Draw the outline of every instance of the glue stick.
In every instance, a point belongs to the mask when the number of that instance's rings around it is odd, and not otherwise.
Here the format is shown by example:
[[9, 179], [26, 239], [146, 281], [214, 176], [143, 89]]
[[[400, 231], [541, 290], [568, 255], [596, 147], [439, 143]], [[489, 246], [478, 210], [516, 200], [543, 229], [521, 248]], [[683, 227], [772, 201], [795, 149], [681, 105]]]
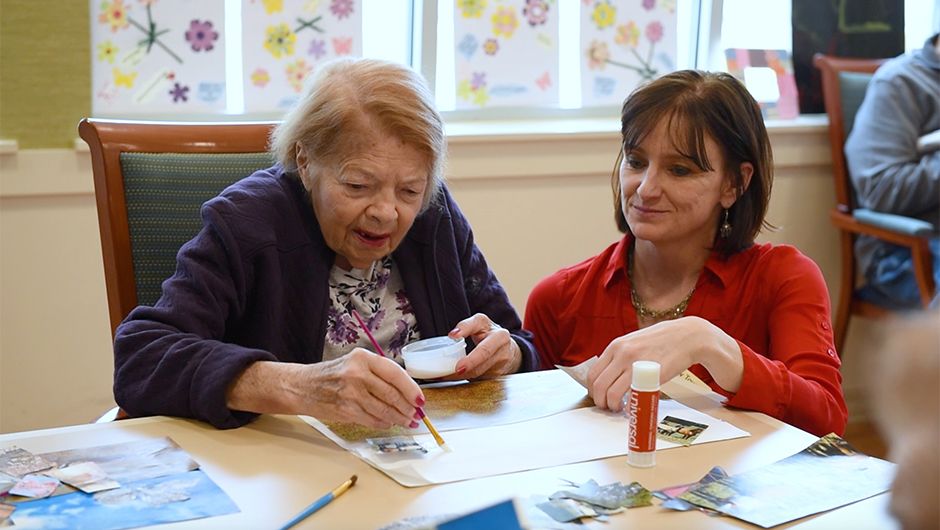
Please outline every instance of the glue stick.
[[627, 461], [631, 466], [644, 468], [655, 466], [656, 430], [658, 418], [658, 408], [660, 384], [660, 364], [652, 361], [634, 361], [632, 371], [632, 382], [627, 401], [626, 410], [628, 421], [628, 448]]

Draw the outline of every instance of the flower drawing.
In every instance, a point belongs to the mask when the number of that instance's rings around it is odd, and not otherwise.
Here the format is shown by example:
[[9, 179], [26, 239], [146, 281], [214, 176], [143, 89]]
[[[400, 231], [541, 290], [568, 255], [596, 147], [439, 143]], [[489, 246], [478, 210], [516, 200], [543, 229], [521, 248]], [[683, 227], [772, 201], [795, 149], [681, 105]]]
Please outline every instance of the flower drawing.
[[150, 53], [154, 46], [159, 47], [179, 63], [183, 62], [181, 58], [168, 47], [165, 43], [161, 41], [161, 37], [169, 32], [169, 29], [161, 29], [152, 17], [152, 5], [156, 0], [139, 2], [145, 7], [147, 19], [145, 23], [139, 22], [128, 15], [129, 6], [124, 5], [124, 0], [104, 0], [99, 5], [101, 11], [98, 16], [99, 23], [108, 24], [112, 32], [132, 26], [145, 35], [137, 44], [136, 49], [131, 53], [139, 55], [145, 53]]
[[649, 80], [654, 78], [658, 72], [651, 66], [656, 43], [662, 40], [664, 32], [661, 22], [657, 21], [650, 22], [645, 29], [644, 35], [649, 44], [649, 49], [645, 57], [641, 56], [636, 49], [639, 44], [640, 31], [635, 22], [631, 21], [626, 24], [618, 26], [614, 39], [615, 43], [628, 49], [636, 61], [634, 64], [612, 59], [606, 42], [594, 40], [587, 51], [588, 67], [592, 70], [602, 70], [609, 65], [636, 71], [643, 80]]
[[215, 41], [219, 38], [219, 33], [213, 30], [213, 26], [211, 22], [207, 20], [202, 22], [194, 19], [190, 22], [190, 26], [189, 30], [185, 32], [185, 39], [190, 43], [192, 50], [196, 52], [203, 51], [212, 51]]
[[456, 8], [460, 10], [462, 18], [480, 18], [484, 12], [487, 5], [487, 0], [457, 0]]
[[190, 89], [188, 86], [184, 86], [179, 83], [174, 83], [174, 87], [167, 92], [172, 96], [174, 104], [180, 101], [184, 102], [188, 101], [187, 93], [188, 93]]
[[598, 30], [611, 26], [616, 22], [616, 10], [610, 3], [606, 2], [598, 2], [595, 6], [591, 16]]
[[457, 88], [457, 95], [462, 99], [482, 107], [488, 102], [489, 96], [487, 89], [486, 76], [484, 72], [474, 72], [470, 79], [464, 79], [459, 82]]
[[471, 33], [467, 33], [460, 41], [457, 45], [457, 49], [468, 61], [472, 58], [479, 46], [479, 43], [475, 35]]
[[497, 36], [503, 36], [507, 38], [511, 38], [517, 28], [519, 23], [515, 12], [512, 8], [506, 7], [499, 7], [492, 16], [491, 20], [493, 27], [493, 34]]
[[539, 25], [543, 25], [547, 20], [548, 16], [549, 6], [545, 0], [526, 0], [526, 5], [523, 9], [523, 14], [526, 18], [529, 25], [534, 27]]
[[98, 19], [100, 23], [110, 25], [111, 32], [116, 32], [120, 29], [126, 29], [129, 25], [127, 13], [127, 8], [123, 3], [124, 0], [114, 0], [111, 2], [103, 1], [100, 5], [101, 12]]
[[493, 38], [489, 38], [484, 42], [483, 47], [484, 52], [488, 55], [493, 56], [498, 52], [499, 48], [499, 44], [498, 40]]
[[473, 72], [471, 78], [470, 85], [473, 90], [478, 90], [482, 88], [486, 87], [486, 76], [485, 72]]
[[296, 35], [285, 22], [280, 24], [268, 26], [266, 30], [266, 36], [264, 46], [276, 59], [294, 54], [294, 47], [296, 40]]
[[588, 50], [589, 69], [594, 70], [603, 70], [605, 65], [610, 57], [608, 47], [606, 42], [594, 40]]
[[251, 75], [252, 84], [260, 88], [265, 87], [270, 81], [270, 75], [266, 69], [262, 68], [256, 68]]
[[615, 42], [620, 45], [632, 47], [636, 47], [638, 43], [641, 32], [637, 25], [633, 20], [625, 24], [617, 27], [617, 32], [614, 38]]
[[658, 21], [653, 21], [647, 25], [645, 34], [650, 43], [654, 44], [658, 42], [662, 39], [664, 30], [662, 24]]
[[303, 59], [298, 59], [297, 61], [288, 64], [286, 68], [286, 74], [288, 82], [294, 91], [300, 93], [303, 87], [303, 83], [308, 74], [312, 71], [312, 67]]
[[106, 61], [112, 65], [119, 50], [110, 40], [98, 44], [97, 48], [98, 52], [97, 57], [99, 61]]
[[643, 0], [642, 3], [642, 7], [648, 11], [652, 10], [655, 8], [656, 4], [656, 0]]
[[308, 51], [308, 55], [314, 56], [314, 59], [319, 59], [326, 54], [326, 42], [321, 39], [313, 39], [310, 44]]
[[272, 14], [281, 12], [283, 9], [283, 0], [262, 0], [262, 3], [265, 10], [266, 14], [270, 15]]
[[342, 19], [349, 17], [354, 12], [353, 0], [332, 0], [330, 10], [337, 18]]

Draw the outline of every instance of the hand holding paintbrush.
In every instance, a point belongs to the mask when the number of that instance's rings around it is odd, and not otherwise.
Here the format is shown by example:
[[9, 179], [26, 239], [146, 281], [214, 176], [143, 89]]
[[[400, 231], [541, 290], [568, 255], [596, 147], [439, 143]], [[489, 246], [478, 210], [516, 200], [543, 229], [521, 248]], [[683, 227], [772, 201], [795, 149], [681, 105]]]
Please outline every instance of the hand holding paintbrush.
[[[417, 407], [416, 411], [433, 437], [438, 446], [444, 449], [448, 449], [445, 442], [431, 422], [421, 407]], [[371, 342], [377, 353], [383, 357], [387, 357], [383, 350], [374, 337], [362, 318], [356, 310], [352, 310], [351, 313], [355, 318], [366, 335]]]

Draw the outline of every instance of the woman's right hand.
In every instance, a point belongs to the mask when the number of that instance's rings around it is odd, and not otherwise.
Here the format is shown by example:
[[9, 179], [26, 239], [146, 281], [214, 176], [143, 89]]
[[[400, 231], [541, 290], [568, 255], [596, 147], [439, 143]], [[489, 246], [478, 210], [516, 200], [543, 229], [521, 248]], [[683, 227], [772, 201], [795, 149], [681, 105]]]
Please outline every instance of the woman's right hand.
[[261, 413], [300, 414], [313, 416], [321, 420], [349, 422], [380, 429], [386, 429], [396, 425], [412, 428], [417, 427], [420, 420], [417, 409], [426, 403], [422, 391], [410, 376], [395, 362], [361, 348], [356, 348], [348, 354], [334, 360], [306, 365], [269, 361], [259, 361], [249, 366], [233, 384], [227, 395], [227, 405], [233, 409]]
[[361, 348], [356, 348], [348, 354], [334, 360], [304, 366], [299, 379], [303, 393], [298, 396], [303, 413], [325, 420], [351, 422], [375, 428], [386, 429], [394, 425], [416, 428], [420, 419], [416, 409], [424, 405], [424, 396], [417, 384], [397, 363]]

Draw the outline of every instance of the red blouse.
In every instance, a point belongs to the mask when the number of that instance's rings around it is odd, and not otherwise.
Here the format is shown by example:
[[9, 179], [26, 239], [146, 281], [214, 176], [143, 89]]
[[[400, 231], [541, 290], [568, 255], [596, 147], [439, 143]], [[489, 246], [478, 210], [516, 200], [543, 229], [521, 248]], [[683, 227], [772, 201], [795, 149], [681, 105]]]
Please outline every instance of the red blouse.
[[[848, 416], [841, 385], [840, 361], [834, 349], [827, 287], [817, 264], [790, 245], [759, 244], [724, 259], [714, 253], [708, 258], [685, 314], [706, 319], [737, 340], [742, 352], [744, 367], [742, 383], [736, 394], [722, 390], [700, 364], [690, 370], [728, 399], [725, 405], [762, 412], [817, 435], [843, 432]], [[572, 366], [601, 353], [613, 339], [638, 329], [636, 313], [631, 303], [626, 258], [632, 236], [628, 235], [598, 255], [546, 277], [535, 287], [528, 299], [524, 327], [534, 333], [543, 368], [561, 365]]]

